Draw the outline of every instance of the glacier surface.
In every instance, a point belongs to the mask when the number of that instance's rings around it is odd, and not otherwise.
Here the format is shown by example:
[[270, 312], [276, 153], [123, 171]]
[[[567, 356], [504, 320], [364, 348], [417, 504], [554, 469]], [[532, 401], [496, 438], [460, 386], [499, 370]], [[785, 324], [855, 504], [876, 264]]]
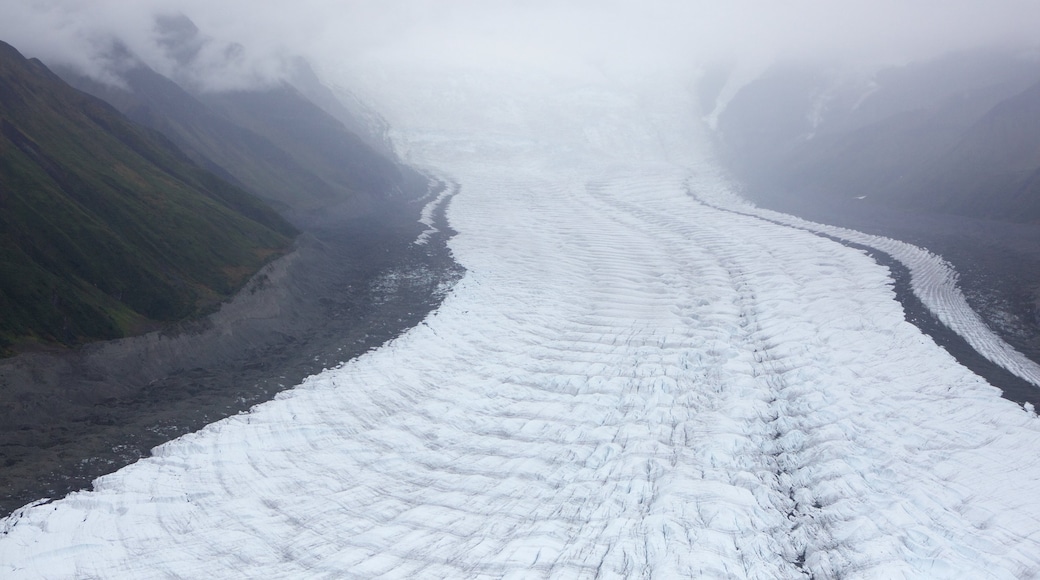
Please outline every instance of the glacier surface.
[[707, 153], [696, 112], [680, 86], [646, 93], [610, 88], [604, 83], [495, 82], [462, 76], [449, 82], [414, 75], [415, 86], [372, 88], [387, 107], [395, 141], [405, 158], [459, 185], [448, 209], [453, 253], [469, 272], [425, 322], [378, 350], [316, 376], [268, 403], [158, 447], [151, 457], [96, 481], [94, 490], [22, 509], [0, 523], [0, 576], [5, 578], [294, 577], [399, 577], [1016, 578], [1040, 575], [1040, 420], [967, 370], [905, 319], [887, 271], [860, 251], [819, 236], [781, 215], [759, 215], [733, 198]]

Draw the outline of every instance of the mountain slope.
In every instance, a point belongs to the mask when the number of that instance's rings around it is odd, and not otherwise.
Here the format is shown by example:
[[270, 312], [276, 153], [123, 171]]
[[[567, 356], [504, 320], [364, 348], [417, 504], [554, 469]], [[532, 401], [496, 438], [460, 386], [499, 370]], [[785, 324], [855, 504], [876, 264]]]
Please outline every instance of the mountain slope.
[[926, 169], [926, 177], [921, 187], [945, 198], [945, 209], [957, 213], [985, 215], [1021, 213], [1032, 219], [1040, 218], [1040, 190], [1037, 186], [1036, 175], [1040, 174], [1040, 81], [1025, 91], [1000, 103], [959, 136], [959, 141], [935, 163]]
[[201, 96], [204, 102], [238, 125], [264, 137], [288, 153], [292, 159], [306, 168], [343, 197], [360, 196], [380, 197], [398, 189], [401, 171], [392, 160], [376, 152], [357, 135], [346, 130], [340, 122], [308, 100], [288, 83], [264, 90], [213, 93]]
[[[377, 149], [287, 82], [273, 87], [217, 93], [193, 93], [142, 64], [119, 73], [127, 87], [106, 85], [68, 70], [60, 69], [60, 73], [67, 82], [110, 103], [130, 118], [167, 136], [198, 163], [289, 211], [311, 211], [333, 204], [347, 202], [364, 207], [406, 187], [409, 182], [424, 183], [409, 169], [400, 167], [385, 151]], [[310, 84], [318, 82], [311, 72]]]
[[237, 125], [214, 111], [176, 83], [142, 64], [121, 74], [127, 88], [106, 85], [71, 71], [59, 69], [59, 73], [70, 84], [111, 104], [132, 120], [162, 133], [173, 141], [197, 163], [235, 182], [282, 207], [310, 207], [326, 203], [342, 193], [303, 167], [281, 148], [263, 136]]
[[157, 321], [173, 321], [189, 316], [231, 294], [261, 265], [286, 249], [295, 230], [261, 201], [197, 166], [164, 137], [136, 126], [104, 102], [71, 88], [39, 62], [27, 60], [9, 45], [0, 43], [0, 224], [0, 311], [0, 338], [4, 346], [27, 341], [72, 344], [91, 339], [120, 337]]
[[864, 203], [884, 207], [943, 212], [1017, 220], [1040, 220], [1040, 204], [1024, 194], [1030, 174], [1040, 169], [1038, 126], [1040, 103], [1040, 62], [1015, 55], [982, 52], [954, 55], [930, 62], [883, 70], [864, 78], [843, 78], [841, 73], [810, 67], [777, 68], [743, 88], [720, 116], [716, 141], [726, 162], [761, 198], [814, 197], [821, 201], [865, 198]]

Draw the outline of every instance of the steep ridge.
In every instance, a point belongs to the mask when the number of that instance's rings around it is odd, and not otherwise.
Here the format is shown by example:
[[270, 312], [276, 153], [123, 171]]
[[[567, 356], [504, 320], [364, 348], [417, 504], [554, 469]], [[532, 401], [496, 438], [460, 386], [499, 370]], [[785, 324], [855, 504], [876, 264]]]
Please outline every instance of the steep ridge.
[[307, 60], [298, 59], [293, 64], [288, 82], [305, 97], [340, 122], [347, 130], [356, 135], [378, 152], [391, 157], [395, 156], [393, 146], [387, 136], [390, 127], [378, 112], [347, 88], [335, 83], [329, 84], [329, 77], [335, 78], [336, 74], [326, 71], [322, 79]]
[[165, 138], [134, 125], [107, 104], [68, 86], [38, 61], [25, 60], [13, 47], [0, 43], [0, 201], [3, 205], [0, 305], [5, 314], [0, 323], [0, 348], [27, 342], [74, 345], [87, 340], [118, 337], [147, 328], [149, 324], [179, 320], [210, 308], [239, 288], [264, 263], [285, 252], [296, 230], [263, 202], [195, 165]]
[[954, 147], [924, 171], [928, 181], [920, 188], [935, 192], [943, 192], [943, 197], [947, 200], [943, 209], [958, 214], [1005, 217], [1036, 222], [1040, 220], [1040, 184], [1036, 177], [1040, 172], [1040, 81], [1032, 87], [998, 104], [963, 133]]
[[1038, 215], [1029, 198], [1020, 194], [1025, 177], [1038, 169], [1035, 125], [1040, 64], [1034, 57], [985, 51], [949, 55], [932, 61], [868, 72], [835, 70], [821, 64], [778, 65], [742, 88], [718, 115], [717, 140], [722, 158], [748, 184], [756, 197], [767, 200], [806, 196], [818, 204], [862, 198], [860, 205], [948, 212], [960, 215], [993, 217], [1013, 221], [1035, 220]]
[[328, 575], [444, 577], [530, 576], [599, 577], [1025, 577], [1040, 571], [1034, 486], [1039, 474], [1040, 421], [968, 371], [905, 320], [886, 271], [862, 252], [800, 230], [708, 207], [687, 194], [692, 175], [708, 193], [728, 193], [712, 162], [689, 149], [673, 107], [647, 114], [644, 100], [592, 87], [551, 100], [538, 93], [522, 104], [530, 119], [458, 124], [478, 103], [493, 110], [517, 92], [482, 94], [470, 87], [468, 103], [397, 112], [397, 119], [443, 122], [397, 128], [413, 158], [451, 173], [461, 186], [449, 210], [455, 256], [469, 272], [435, 313], [389, 345], [308, 380], [264, 405], [162, 446], [148, 459], [96, 482], [95, 491], [19, 511], [4, 522], [0, 539], [0, 569], [12, 577], [110, 576], [151, 573], [210, 577]]
[[[64, 70], [62, 75], [166, 136], [132, 124], [109, 105], [69, 87], [47, 71], [46, 97], [26, 100], [43, 102], [67, 94], [91, 106], [107, 122], [152, 149], [120, 149], [91, 118], [75, 137], [90, 147], [80, 157], [103, 168], [108, 162], [140, 167], [120, 156], [144, 153], [170, 172], [154, 191], [109, 175], [122, 188], [104, 209], [102, 218], [119, 217], [91, 230], [94, 218], [74, 201], [71, 215], [39, 215], [26, 227], [19, 212], [0, 215], [0, 227], [12, 224], [20, 242], [72, 238], [83, 245], [50, 265], [69, 271], [69, 263], [118, 267], [123, 277], [136, 274], [116, 243], [96, 244], [101, 235], [146, 238], [145, 252], [168, 247], [223, 254], [238, 252], [238, 226], [207, 205], [194, 205], [182, 214], [144, 203], [134, 195], [144, 193], [147, 201], [203, 183], [226, 204], [287, 234], [270, 233], [282, 245], [257, 260], [254, 269], [234, 268], [236, 285], [207, 293], [205, 304], [162, 326], [103, 294], [106, 285], [80, 284], [89, 297], [100, 295], [104, 306], [117, 308], [119, 331], [85, 338], [134, 337], [75, 348], [23, 353], [0, 362], [0, 513], [8, 513], [31, 501], [89, 487], [91, 480], [147, 455], [153, 446], [245, 409], [304, 378], [385, 342], [421, 319], [459, 274], [444, 245], [443, 205], [423, 210], [424, 194], [450, 200], [449, 192], [352, 133], [289, 85], [217, 98], [227, 109], [286, 116], [267, 137], [240, 126], [175, 83], [121, 53], [123, 87], [103, 85]], [[11, 253], [0, 255], [0, 289], [44, 287], [32, 299], [54, 311], [53, 279], [29, 276]], [[29, 301], [15, 295], [18, 304], [4, 310], [0, 326], [17, 323], [70, 325], [68, 319], [19, 310]], [[48, 190], [49, 184], [8, 190], [0, 179], [0, 205], [8, 201], [9, 192], [62, 195], [70, 190], [68, 179]], [[304, 234], [289, 248], [296, 230], [244, 187], [278, 207]], [[184, 287], [188, 276], [155, 259], [162, 273]], [[190, 228], [193, 221], [220, 226], [221, 239]], [[292, 253], [257, 273], [246, 286], [241, 285], [261, 264], [291, 249]], [[47, 145], [70, 145], [66, 134], [55, 131]], [[94, 239], [67, 235], [78, 228], [101, 232]], [[153, 290], [139, 279], [132, 291], [148, 297]], [[411, 244], [426, 226], [426, 246]], [[195, 259], [190, 266], [203, 269], [206, 259]], [[237, 102], [251, 97], [252, 109]], [[303, 126], [292, 132], [292, 118]], [[121, 281], [111, 274], [105, 284]], [[67, 311], [77, 305], [57, 303]]]
[[287, 153], [269, 140], [232, 122], [214, 111], [176, 83], [144, 65], [138, 65], [122, 73], [121, 77], [127, 87], [107, 85], [69, 70], [58, 70], [62, 77], [75, 87], [110, 103], [134, 121], [160, 132], [172, 140], [197, 162], [246, 187], [283, 208], [298, 207], [311, 207], [332, 201], [341, 193], [305, 169]]
[[[77, 88], [110, 102], [130, 118], [167, 136], [199, 163], [240, 184], [294, 215], [335, 204], [354, 204], [361, 213], [404, 189], [422, 189], [424, 180], [413, 171], [396, 163], [390, 152], [378, 150], [288, 83], [272, 87], [211, 93], [191, 92], [139, 62], [119, 75], [126, 87], [107, 85], [69, 70], [61, 70], [62, 76]], [[334, 96], [326, 94], [327, 107], [332, 108]], [[303, 77], [313, 85], [319, 82], [311, 75]], [[318, 92], [320, 85], [310, 87], [312, 92]]]
[[[352, 210], [357, 215], [379, 211], [389, 197], [426, 189], [426, 178], [398, 163], [386, 138], [386, 123], [348, 91], [337, 89], [346, 102], [321, 81], [304, 58], [286, 60], [283, 79], [271, 79], [262, 74], [243, 82], [236, 70], [236, 55], [245, 49], [234, 43], [223, 43], [206, 35], [184, 14], [157, 15], [152, 29], [168, 77], [158, 73], [117, 39], [99, 59], [107, 62], [103, 81], [74, 68], [60, 68], [59, 73], [72, 85], [109, 102], [132, 119], [167, 136], [199, 164], [267, 199], [299, 224], [331, 206]], [[210, 75], [208, 82], [198, 76], [215, 65], [233, 79], [222, 85]], [[206, 62], [206, 51], [219, 53], [223, 62]]]

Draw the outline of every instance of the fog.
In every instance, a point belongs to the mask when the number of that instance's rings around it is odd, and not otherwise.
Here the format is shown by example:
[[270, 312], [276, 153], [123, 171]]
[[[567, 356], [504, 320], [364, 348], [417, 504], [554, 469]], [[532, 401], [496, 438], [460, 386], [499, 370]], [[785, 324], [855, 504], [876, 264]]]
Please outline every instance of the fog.
[[[1029, 80], [1037, 98], [1010, 105], [993, 132], [967, 133], [1008, 92], [957, 91], [956, 106], [905, 115], [907, 102], [930, 102], [955, 90], [944, 74], [894, 76], [893, 90], [852, 74], [819, 92], [815, 77], [754, 75], [786, 58], [855, 65], [855, 72], [988, 45], [1037, 52], [1040, 0], [295, 0], [0, 0], [0, 37], [27, 55], [115, 84], [139, 60], [197, 93], [270, 86], [296, 75], [301, 56], [323, 77], [325, 97], [357, 96], [383, 117], [339, 104], [377, 146], [389, 143], [400, 160], [442, 183], [410, 196], [416, 176], [397, 168], [288, 89], [243, 95], [181, 95], [165, 82], [146, 85], [140, 117], [168, 126], [184, 152], [250, 187], [305, 200], [290, 215], [304, 232], [294, 252], [212, 319], [212, 364], [194, 360], [139, 392], [97, 380], [111, 376], [104, 363], [62, 362], [105, 398], [80, 423], [105, 423], [108, 401], [116, 400], [122, 413], [171, 406], [201, 422], [226, 408], [198, 384], [241, 384], [239, 364], [283, 387], [294, 385], [277, 368], [307, 358], [330, 367], [272, 401], [156, 448], [151, 456], [63, 500], [40, 503], [0, 522], [0, 577], [142, 576], [281, 577], [356, 575], [426, 577], [557, 575], [810, 577], [1038, 576], [1040, 426], [1034, 408], [1015, 405], [950, 355], [971, 356], [1026, 383], [1032, 401], [1040, 370], [985, 324], [991, 320], [1029, 320], [1005, 333], [1035, 338], [1040, 261], [1036, 232], [908, 214], [885, 224], [885, 201], [909, 191], [917, 208], [948, 206], [925, 195], [979, 183], [986, 204], [1007, 198], [1007, 213], [1021, 215], [1018, 191], [994, 192], [991, 182], [1040, 178], [1036, 161], [1040, 72]], [[164, 332], [97, 351], [151, 369], [185, 362]], [[126, 195], [136, 179], [166, 179], [136, 159], [113, 168], [70, 148], [71, 160]], [[771, 195], [844, 215], [837, 229], [747, 203], [759, 184]], [[55, 130], [58, 117], [41, 117], [11, 151], [54, 176], [55, 166], [28, 142], [37, 126]], [[953, 241], [932, 253], [898, 240], [893, 232]], [[1008, 77], [982, 61], [966, 75], [1003, 88]], [[187, 384], [202, 401], [149, 396], [168, 383]], [[129, 447], [106, 441], [114, 425], [85, 440], [127, 457]], [[982, 321], [959, 288], [997, 304]], [[179, 221], [189, 204], [158, 199], [151, 206]], [[942, 154], [963, 142], [982, 164]], [[48, 446], [40, 464], [76, 457]], [[84, 458], [83, 468], [103, 469], [105, 454]], [[228, 313], [242, 312], [243, 327], [221, 322]], [[149, 428], [158, 437], [173, 424], [164, 418]], [[71, 440], [46, 420], [39, 431]], [[413, 327], [377, 348], [390, 329]], [[55, 192], [79, 173], [54, 177]], [[170, 340], [209, 345], [191, 333]], [[144, 414], [122, 431], [154, 423]], [[356, 346], [366, 353], [336, 367]]]
[[[574, 0], [563, 2], [543, 0], [389, 0], [300, 0], [290, 4], [271, 0], [186, 0], [131, 2], [120, 0], [5, 0], [0, 38], [27, 54], [51, 64], [70, 65], [97, 78], [117, 83], [120, 60], [112, 48], [120, 44], [158, 71], [208, 91], [263, 85], [282, 78], [294, 56], [303, 56], [322, 68], [335, 68], [346, 62], [373, 62], [437, 68], [532, 69], [567, 75], [590, 69], [687, 73], [706, 63], [767, 63], [779, 58], [822, 58], [877, 63], [890, 63], [929, 57], [946, 51], [989, 45], [1033, 46], [1040, 26], [1040, 3], [1030, 0], [1002, 0], [984, 3], [971, 0], [858, 0], [840, 3], [823, 0], [768, 1]], [[172, 53], [156, 21], [183, 13], [200, 29], [190, 58]]]

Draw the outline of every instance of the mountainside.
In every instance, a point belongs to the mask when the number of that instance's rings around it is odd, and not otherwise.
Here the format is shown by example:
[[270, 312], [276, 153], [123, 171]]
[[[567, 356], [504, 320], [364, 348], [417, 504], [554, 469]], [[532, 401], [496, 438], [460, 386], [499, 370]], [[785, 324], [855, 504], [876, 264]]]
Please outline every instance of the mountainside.
[[199, 164], [261, 196], [283, 210], [305, 212], [344, 202], [366, 207], [402, 189], [425, 183], [413, 170], [399, 166], [386, 149], [381, 150], [364, 137], [347, 128], [340, 119], [350, 114], [341, 105], [334, 109], [335, 98], [311, 74], [296, 74], [308, 83], [310, 93], [325, 94], [326, 107], [338, 112], [336, 117], [312, 101], [293, 85], [283, 83], [273, 87], [215, 93], [193, 92], [140, 63], [119, 74], [126, 87], [107, 85], [68, 70], [58, 69], [64, 79], [77, 88], [109, 102], [134, 121], [163, 133]]
[[376, 151], [389, 156], [394, 157], [393, 146], [388, 136], [389, 124], [381, 115], [350, 90], [334, 84], [329, 84], [318, 75], [307, 60], [301, 58], [294, 61], [287, 81], [306, 98], [343, 124], [346, 129], [359, 137]]
[[328, 202], [342, 193], [306, 169], [285, 151], [261, 135], [237, 125], [216, 112], [174, 82], [142, 64], [121, 74], [127, 88], [108, 85], [60, 68], [58, 73], [73, 86], [108, 102], [134, 121], [158, 131], [175, 143], [197, 163], [245, 187], [281, 207], [309, 207]]
[[400, 191], [402, 171], [393, 160], [377, 152], [357, 135], [349, 131], [337, 120], [303, 96], [293, 87], [286, 84], [264, 90], [226, 92], [206, 94], [201, 97], [212, 108], [240, 126], [262, 136], [280, 148], [339, 195], [341, 199], [352, 198], [364, 202]]
[[717, 142], [725, 162], [762, 198], [807, 197], [824, 201], [860, 198], [868, 205], [1027, 221], [1040, 220], [1036, 180], [1040, 166], [1040, 61], [1027, 57], [985, 52], [954, 55], [930, 62], [882, 70], [864, 78], [807, 66], [778, 67], [741, 89], [719, 116]]
[[1040, 81], [1027, 90], [998, 104], [959, 136], [958, 142], [930, 167], [925, 168], [926, 179], [921, 188], [931, 192], [940, 192], [947, 199], [944, 208], [955, 213], [986, 215], [992, 213], [1010, 214], [1019, 212], [1031, 220], [1040, 219]]
[[[29, 217], [0, 208], [0, 262], [15, 254], [6, 250], [24, 241], [37, 248], [63, 243], [40, 264], [40, 251], [0, 272], [0, 282], [25, 286], [0, 305], [0, 319], [18, 355], [0, 361], [0, 514], [40, 497], [80, 489], [96, 477], [143, 457], [156, 445], [262, 402], [313, 374], [366, 352], [418, 323], [443, 297], [443, 290], [459, 273], [447, 250], [443, 210], [423, 210], [429, 200], [448, 198], [448, 185], [431, 186], [420, 174], [398, 165], [375, 123], [367, 138], [354, 136], [342, 116], [362, 130], [368, 117], [348, 118], [355, 104], [335, 106], [336, 93], [326, 88], [322, 105], [307, 101], [323, 91], [317, 76], [291, 78], [311, 83], [306, 87], [282, 85], [218, 95], [201, 91], [188, 74], [160, 75], [123, 50], [106, 79], [119, 78], [121, 87], [102, 85], [58, 68], [58, 75], [87, 90], [83, 94], [63, 84], [38, 62], [20, 62], [0, 83], [4, 95], [18, 96], [21, 109], [0, 107], [0, 117], [62, 171], [85, 183], [83, 195], [66, 180], [55, 183], [15, 146], [0, 141], [0, 204], [12, 197], [32, 205]], [[218, 310], [124, 340], [91, 344], [89, 348], [35, 350], [26, 341], [75, 343], [156, 328], [154, 323], [199, 314], [256, 270], [252, 266], [283, 251], [294, 229], [245, 190], [265, 198], [302, 231], [290, 254], [267, 265]], [[221, 255], [221, 288], [204, 287], [199, 276], [210, 272], [207, 252]], [[134, 310], [134, 304], [150, 300], [170, 302], [167, 314]], [[217, 201], [251, 213], [255, 221], [242, 220], [219, 206]], [[40, 116], [50, 123], [47, 133], [28, 125]], [[99, 275], [74, 269], [82, 264], [104, 271]], [[65, 236], [90, 227], [89, 235]]]
[[263, 263], [284, 252], [296, 230], [260, 200], [196, 165], [165, 137], [135, 125], [103, 101], [73, 89], [37, 60], [27, 60], [11, 46], [0, 42], [0, 259], [0, 347], [29, 342], [74, 344], [87, 340], [119, 337], [149, 326], [152, 322], [178, 320], [208, 308], [240, 287]]

